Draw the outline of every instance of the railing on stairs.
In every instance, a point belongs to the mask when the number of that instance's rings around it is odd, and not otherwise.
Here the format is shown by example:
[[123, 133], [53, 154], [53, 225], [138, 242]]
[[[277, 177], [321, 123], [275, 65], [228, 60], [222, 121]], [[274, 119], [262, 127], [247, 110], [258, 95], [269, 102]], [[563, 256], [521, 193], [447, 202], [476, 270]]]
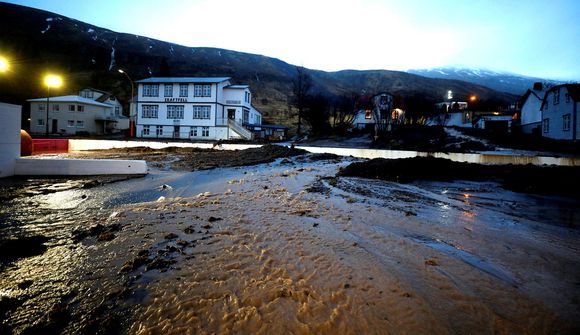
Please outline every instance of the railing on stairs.
[[229, 128], [238, 134], [243, 138], [249, 140], [253, 139], [253, 133], [235, 121], [235, 120], [230, 119], [229, 118], [228, 123]]

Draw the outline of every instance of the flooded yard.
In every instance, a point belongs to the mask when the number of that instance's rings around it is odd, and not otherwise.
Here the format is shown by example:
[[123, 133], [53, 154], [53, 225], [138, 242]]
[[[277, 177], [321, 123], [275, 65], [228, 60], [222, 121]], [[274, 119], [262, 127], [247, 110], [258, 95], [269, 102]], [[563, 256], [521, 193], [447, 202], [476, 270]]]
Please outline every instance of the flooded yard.
[[464, 333], [577, 333], [580, 310], [580, 202], [576, 198], [518, 193], [503, 189], [498, 183], [467, 181], [443, 182], [419, 181], [408, 184], [335, 175], [354, 159], [302, 154], [259, 165], [190, 171], [172, 171], [159, 164], [148, 176], [82, 187], [62, 185], [53, 190], [2, 200], [0, 234], [3, 240], [38, 236], [30, 245], [42, 246], [34, 254], [3, 257], [0, 270], [0, 333], [53, 333], [206, 334], [339, 333], [343, 334]]

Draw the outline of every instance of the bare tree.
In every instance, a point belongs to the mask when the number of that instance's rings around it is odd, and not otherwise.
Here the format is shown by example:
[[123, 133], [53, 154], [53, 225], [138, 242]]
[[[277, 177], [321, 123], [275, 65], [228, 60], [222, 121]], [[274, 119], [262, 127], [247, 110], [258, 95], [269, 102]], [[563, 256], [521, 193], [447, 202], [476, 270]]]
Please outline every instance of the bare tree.
[[312, 80], [311, 76], [307, 73], [305, 67], [296, 67], [296, 71], [297, 71], [295, 79], [293, 81], [293, 98], [291, 102], [292, 106], [296, 108], [298, 112], [297, 134], [300, 135], [301, 133], [301, 125], [304, 114], [306, 107], [308, 101], [309, 93], [312, 87]]

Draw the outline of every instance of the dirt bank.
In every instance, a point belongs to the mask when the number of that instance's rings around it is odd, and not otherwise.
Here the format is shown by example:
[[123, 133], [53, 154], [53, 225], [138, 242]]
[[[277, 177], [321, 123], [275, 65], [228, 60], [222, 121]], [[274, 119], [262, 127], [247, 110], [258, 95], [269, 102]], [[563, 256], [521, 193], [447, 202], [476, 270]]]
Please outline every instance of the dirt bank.
[[271, 162], [278, 158], [289, 157], [306, 154], [307, 152], [303, 150], [275, 145], [264, 145], [260, 147], [241, 150], [227, 150], [173, 147], [161, 149], [152, 149], [148, 147], [142, 147], [76, 152], [63, 155], [64, 157], [77, 158], [127, 159], [135, 159], [146, 160], [149, 165], [155, 167], [176, 170], [202, 170], [220, 167], [225, 167], [246, 166], [267, 163]]
[[339, 171], [338, 176], [353, 176], [385, 180], [406, 183], [418, 180], [447, 181], [458, 180], [487, 181], [499, 181], [504, 188], [520, 192], [575, 196], [580, 198], [580, 179], [576, 176], [580, 176], [580, 167], [535, 166], [531, 165], [487, 165], [456, 162], [446, 159], [427, 157], [417, 157], [405, 159], [390, 160], [378, 158], [366, 161], [353, 163]]

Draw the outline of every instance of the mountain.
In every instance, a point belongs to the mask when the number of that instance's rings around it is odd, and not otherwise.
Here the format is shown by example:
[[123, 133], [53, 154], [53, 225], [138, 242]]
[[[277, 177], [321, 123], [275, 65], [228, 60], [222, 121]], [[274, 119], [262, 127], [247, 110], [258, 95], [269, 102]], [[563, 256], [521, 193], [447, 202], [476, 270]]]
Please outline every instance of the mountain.
[[431, 78], [450, 79], [459, 80], [488, 87], [501, 92], [505, 92], [517, 95], [523, 95], [526, 91], [532, 87], [535, 82], [541, 82], [553, 85], [563, 83], [557, 81], [531, 77], [505, 72], [499, 72], [490, 70], [473, 68], [465, 68], [449, 67], [447, 68], [419, 69], [406, 71], [409, 73]]
[[[121, 67], [135, 80], [156, 76], [230, 76], [233, 83], [245, 83], [251, 86], [256, 107], [263, 112], [265, 122], [292, 125], [294, 114], [288, 104], [292, 91], [292, 81], [296, 74], [296, 67], [277, 59], [259, 55], [214, 48], [188, 47], [136, 35], [116, 32], [53, 13], [22, 6], [0, 2], [0, 52], [12, 61], [10, 71], [2, 75], [0, 82], [0, 101], [21, 104], [27, 109], [26, 99], [46, 96], [46, 89], [42, 83], [42, 76], [49, 71], [63, 74], [65, 86], [50, 93], [54, 95], [73, 94], [83, 88], [90, 87], [110, 91], [125, 103], [130, 100], [131, 83], [116, 70]], [[349, 96], [363, 92], [372, 93], [387, 92], [405, 97], [418, 96], [435, 101], [442, 100], [448, 90], [452, 90], [459, 99], [475, 94], [482, 99], [502, 104], [514, 101], [517, 97], [482, 86], [457, 80], [429, 78], [405, 72], [381, 70], [367, 71], [348, 70], [333, 72], [305, 69], [312, 77], [313, 91], [332, 99], [344, 95]]]

